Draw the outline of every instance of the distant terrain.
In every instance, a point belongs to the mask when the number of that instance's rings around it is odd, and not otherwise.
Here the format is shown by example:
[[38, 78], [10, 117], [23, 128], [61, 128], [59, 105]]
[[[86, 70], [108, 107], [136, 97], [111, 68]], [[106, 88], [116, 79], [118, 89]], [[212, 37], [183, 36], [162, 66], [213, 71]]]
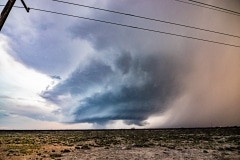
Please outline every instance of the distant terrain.
[[227, 127], [225, 128], [216, 128], [164, 129], [146, 129], [140, 130], [136, 129], [102, 130], [0, 130], [0, 160], [4, 160], [8, 159], [12, 160], [27, 159], [81, 159], [120, 159], [147, 159], [203, 159], [207, 160], [211, 159], [228, 160], [240, 160], [240, 127]]

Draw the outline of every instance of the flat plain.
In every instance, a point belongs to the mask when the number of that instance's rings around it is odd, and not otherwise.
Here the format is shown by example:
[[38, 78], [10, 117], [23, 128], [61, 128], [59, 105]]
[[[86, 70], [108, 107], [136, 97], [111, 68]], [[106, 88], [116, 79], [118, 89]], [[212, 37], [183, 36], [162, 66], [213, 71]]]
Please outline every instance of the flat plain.
[[139, 129], [100, 130], [0, 130], [0, 160], [5, 160], [44, 159], [56, 159], [60, 160], [64, 159], [84, 159], [82, 160], [103, 159], [130, 159], [134, 160], [141, 159], [164, 159], [168, 160], [173, 159], [187, 159], [191, 160], [198, 159], [203, 159], [207, 160], [211, 159], [228, 160], [240, 160], [240, 127], [229, 127], [221, 128], [217, 128], [205, 128], [159, 129]]

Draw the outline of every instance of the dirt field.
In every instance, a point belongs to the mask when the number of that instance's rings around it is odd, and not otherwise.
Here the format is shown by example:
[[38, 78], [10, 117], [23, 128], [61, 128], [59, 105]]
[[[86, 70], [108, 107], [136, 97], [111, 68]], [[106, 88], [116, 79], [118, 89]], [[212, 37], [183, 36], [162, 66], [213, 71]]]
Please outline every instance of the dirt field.
[[0, 160], [4, 160], [8, 159], [12, 160], [27, 159], [81, 159], [85, 160], [98, 159], [113, 159], [130, 159], [134, 160], [141, 159], [184, 159], [203, 159], [207, 160], [211, 159], [228, 160], [240, 160], [240, 127], [233, 127], [231, 128], [219, 128], [197, 129], [173, 129], [151, 130], [101, 130], [82, 131], [78, 130], [42, 131], [8, 131], [4, 130], [0, 131]]

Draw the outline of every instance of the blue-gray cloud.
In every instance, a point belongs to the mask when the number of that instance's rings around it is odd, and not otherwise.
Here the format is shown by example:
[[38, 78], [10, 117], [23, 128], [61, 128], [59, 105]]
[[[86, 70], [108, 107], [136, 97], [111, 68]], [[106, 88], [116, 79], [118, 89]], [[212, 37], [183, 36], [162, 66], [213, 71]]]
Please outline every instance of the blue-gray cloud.
[[1, 111], [0, 109], [0, 119], [3, 118], [10, 116], [9, 115], [9, 114], [4, 111]]
[[[74, 106], [62, 107], [62, 114], [72, 117], [69, 123], [79, 123], [84, 122], [104, 124], [112, 120], [123, 120], [127, 124], [145, 125], [145, 121], [152, 115], [166, 110], [165, 105], [168, 101], [178, 93], [178, 84], [177, 77], [179, 73], [180, 63], [179, 59], [173, 56], [174, 53], [162, 51], [162, 46], [158, 44], [162, 41], [161, 38], [152, 38], [150, 34], [114, 26], [90, 22], [83, 23], [74, 23], [68, 30], [73, 39], [84, 39], [91, 43], [95, 51], [95, 56], [88, 59], [87, 65], [81, 65], [70, 74], [67, 79], [63, 80], [51, 90], [44, 91], [41, 96], [46, 99], [61, 106], [65, 101], [61, 97], [69, 95], [78, 102], [70, 104]], [[94, 14], [95, 17], [114, 20], [116, 15], [100, 14]], [[118, 22], [128, 23], [130, 20], [123, 17], [117, 17]], [[141, 45], [144, 35], [146, 41], [152, 41], [151, 45]], [[110, 7], [116, 7], [116, 5], [110, 5]]]
[[61, 77], [60, 76], [52, 75], [50, 76], [52, 79], [61, 80]]
[[[131, 73], [134, 77], [133, 82], [134, 80], [137, 84], [139, 80], [144, 82], [139, 85], [134, 85], [134, 83], [129, 83], [127, 82], [115, 90], [108, 91], [101, 93], [97, 93], [80, 101], [80, 105], [76, 109], [74, 113], [75, 118], [76, 122], [86, 122], [105, 123], [111, 120], [125, 120], [125, 122], [129, 124], [132, 123], [139, 125], [143, 125], [145, 120], [154, 113], [161, 112], [165, 111], [164, 104], [171, 97], [176, 95], [177, 91], [177, 83], [175, 78], [177, 69], [177, 64], [167, 57], [156, 55], [158, 56], [149, 57], [147, 56], [141, 59], [133, 60], [129, 57], [126, 61], [127, 63], [131, 62], [127, 68], [131, 68]], [[120, 65], [117, 63], [123, 59], [120, 56], [116, 64], [119, 68], [122, 71], [126, 64], [124, 63]], [[126, 72], [122, 72], [122, 75], [126, 74]], [[136, 72], [140, 72], [140, 74], [135, 74]], [[146, 75], [146, 79], [143, 75]], [[118, 80], [121, 81], [121, 78]], [[127, 55], [125, 58], [129, 56]]]
[[[56, 103], [61, 104], [61, 100], [57, 97], [70, 93], [74, 98], [82, 95], [89, 90], [92, 90], [90, 95], [85, 96], [79, 100], [77, 105], [73, 107], [72, 112], [68, 111], [73, 120], [69, 123], [77, 123], [84, 122], [104, 124], [112, 120], [124, 120], [126, 124], [131, 124], [144, 125], [144, 121], [150, 116], [159, 112], [163, 112], [165, 110], [164, 105], [171, 97], [177, 95], [177, 83], [176, 79], [178, 64], [168, 56], [160, 54], [153, 54], [141, 56], [133, 58], [129, 52], [122, 52], [122, 54], [116, 58], [117, 59], [110, 64], [105, 64], [99, 60], [100, 61], [94, 60], [83, 69], [77, 68], [68, 79], [57, 85], [53, 90], [47, 91], [42, 94], [42, 97]], [[95, 90], [93, 89], [100, 86], [101, 91]], [[127, 80], [124, 81], [124, 75]]]
[[121, 54], [119, 58], [117, 59], [116, 63], [117, 67], [121, 70], [122, 74], [127, 74], [129, 71], [131, 66], [132, 60], [131, 54], [127, 52], [125, 54]]
[[92, 63], [87, 66], [83, 69], [81, 68], [77, 68], [67, 79], [62, 82], [59, 83], [54, 89], [49, 91], [47, 90], [41, 93], [42, 97], [51, 101], [55, 103], [60, 103], [59, 99], [57, 98], [61, 95], [64, 95], [70, 93], [72, 96], [82, 94], [88, 91], [89, 88], [93, 87], [93, 88], [97, 86], [97, 85], [101, 85], [105, 83], [105, 78], [112, 74], [113, 71], [112, 71], [111, 67], [101, 62], [96, 61], [92, 61]]

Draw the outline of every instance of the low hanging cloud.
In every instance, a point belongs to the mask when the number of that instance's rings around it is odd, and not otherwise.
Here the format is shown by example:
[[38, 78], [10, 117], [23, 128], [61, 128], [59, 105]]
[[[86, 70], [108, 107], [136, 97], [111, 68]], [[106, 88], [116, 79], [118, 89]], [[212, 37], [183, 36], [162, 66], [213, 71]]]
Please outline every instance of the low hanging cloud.
[[72, 96], [86, 93], [91, 87], [95, 87], [102, 84], [106, 83], [105, 81], [105, 77], [106, 77], [112, 73], [111, 67], [106, 65], [101, 62], [95, 61], [94, 61], [89, 65], [84, 68], [85, 69], [78, 68], [71, 74], [69, 78], [68, 78], [62, 82], [61, 82], [52, 90], [47, 90], [43, 92], [42, 92], [41, 96], [53, 102], [53, 103], [57, 103], [60, 102], [59, 96], [60, 98], [61, 94], [63, 96], [67, 94], [74, 95]]
[[[87, 64], [79, 66], [67, 79], [62, 81], [51, 90], [43, 92], [42, 96], [52, 102], [64, 107], [59, 111], [66, 116], [65, 122], [72, 123], [81, 123], [85, 122], [105, 125], [112, 121], [122, 120], [127, 125], [133, 125], [155, 127], [194, 127], [216, 125], [240, 125], [240, 120], [238, 117], [240, 102], [238, 99], [240, 92], [239, 87], [239, 55], [237, 50], [222, 46], [200, 42], [181, 39], [173, 39], [159, 36], [159, 37], [154, 36], [149, 33], [132, 30], [126, 30], [121, 28], [89, 22], [84, 23], [77, 23], [73, 25], [69, 29], [73, 39], [83, 39], [89, 41], [92, 45], [95, 51], [94, 56], [89, 58]], [[209, 22], [205, 19], [198, 19], [192, 22], [197, 26]], [[233, 43], [238, 41], [230, 41], [221, 37], [211, 37], [204, 33], [205, 39], [214, 38]], [[114, 20], [114, 16], [105, 15], [95, 16], [102, 19], [106, 18]], [[131, 19], [119, 18], [120, 23], [131, 23]], [[66, 106], [64, 97], [68, 97], [67, 100], [73, 101]], [[202, 17], [197, 12], [193, 12], [196, 17]], [[153, 14], [156, 11], [148, 11]], [[131, 6], [125, 6], [126, 9]], [[222, 22], [226, 20], [218, 20]]]
[[[80, 105], [74, 110], [73, 114], [75, 117], [76, 122], [86, 122], [105, 123], [111, 120], [124, 120], [128, 124], [132, 124], [143, 125], [145, 120], [151, 115], [157, 112], [162, 112], [165, 110], [164, 103], [172, 96], [177, 93], [176, 82], [173, 75], [175, 75], [177, 70], [176, 64], [172, 63], [170, 59], [163, 57], [156, 59], [157, 57], [145, 57], [140, 60], [132, 60], [129, 67], [129, 75], [127, 75], [125, 71], [127, 70], [124, 65], [119, 68], [122, 72], [119, 77], [114, 83], [118, 83], [122, 84], [110, 90], [105, 90], [100, 93], [95, 93], [90, 97], [88, 97], [80, 101]], [[129, 77], [131, 80], [123, 82], [121, 78], [123, 76]], [[140, 81], [142, 82], [136, 85]], [[162, 68], [167, 68], [166, 70]]]
[[117, 58], [110, 65], [100, 61], [94, 60], [82, 69], [79, 68], [74, 71], [70, 77], [61, 83], [58, 84], [53, 90], [47, 91], [42, 94], [42, 97], [59, 104], [61, 95], [67, 95], [69, 94], [77, 99], [78, 103], [66, 112], [73, 118], [69, 123], [81, 123], [85, 122], [103, 124], [113, 120], [124, 120], [126, 124], [130, 124], [143, 125], [145, 120], [151, 115], [157, 112], [163, 112], [165, 109], [164, 104], [168, 99], [170, 97], [177, 93], [176, 88], [176, 83], [174, 75], [177, 73], [177, 67], [176, 63], [166, 56], [161, 56], [161, 53], [157, 56], [150, 55], [141, 57], [133, 58], [129, 52], [123, 52], [120, 56], [116, 56]]

